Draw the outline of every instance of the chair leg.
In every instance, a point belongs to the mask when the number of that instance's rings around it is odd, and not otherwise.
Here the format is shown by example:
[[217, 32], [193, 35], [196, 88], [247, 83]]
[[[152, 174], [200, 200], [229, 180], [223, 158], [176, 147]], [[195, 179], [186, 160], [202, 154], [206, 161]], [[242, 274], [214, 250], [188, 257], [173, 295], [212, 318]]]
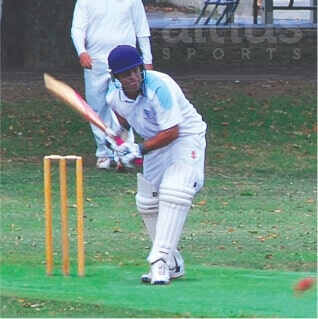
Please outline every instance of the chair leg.
[[215, 6], [207, 18], [204, 24], [207, 25], [212, 17], [213, 15], [216, 11], [219, 5], [216, 4]]
[[224, 17], [227, 11], [228, 6], [225, 6], [223, 11], [221, 15], [216, 22], [216, 25], [219, 25]]
[[194, 24], [198, 24], [198, 23], [204, 14], [208, 5], [209, 4], [205, 4], [200, 13], [198, 17], [194, 23]]
[[238, 2], [233, 5], [231, 6], [230, 7], [229, 13], [228, 11], [227, 14], [226, 19], [224, 23], [225, 25], [229, 23], [234, 15], [236, 9], [238, 5]]

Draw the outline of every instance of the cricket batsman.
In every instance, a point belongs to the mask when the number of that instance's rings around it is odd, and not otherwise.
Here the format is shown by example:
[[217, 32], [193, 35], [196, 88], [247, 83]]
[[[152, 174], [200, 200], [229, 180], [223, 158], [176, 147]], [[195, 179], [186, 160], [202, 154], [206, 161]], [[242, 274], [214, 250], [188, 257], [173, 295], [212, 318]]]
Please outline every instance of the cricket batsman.
[[143, 143], [139, 144], [126, 142], [119, 147], [118, 154], [123, 165], [131, 168], [135, 159], [144, 157], [143, 174], [137, 173], [137, 183], [136, 206], [144, 222], [152, 242], [152, 248], [147, 259], [150, 266], [150, 272], [141, 276], [142, 282], [157, 285], [168, 285], [172, 279], [179, 278], [185, 274], [183, 258], [177, 248], [195, 194], [202, 188], [204, 180], [204, 167], [206, 140], [206, 124], [193, 105], [187, 100], [178, 84], [168, 75], [157, 71], [145, 70], [143, 66], [144, 62], [135, 47], [120, 44], [109, 53], [108, 60], [112, 78], [112, 84], [107, 93], [106, 100], [115, 113], [119, 122], [124, 130], [134, 129], [143, 139]]

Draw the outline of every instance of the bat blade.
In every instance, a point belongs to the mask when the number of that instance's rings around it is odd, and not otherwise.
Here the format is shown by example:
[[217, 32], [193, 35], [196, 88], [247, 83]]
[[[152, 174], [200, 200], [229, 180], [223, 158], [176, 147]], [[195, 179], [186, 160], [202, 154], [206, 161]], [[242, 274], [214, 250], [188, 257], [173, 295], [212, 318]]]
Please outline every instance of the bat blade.
[[52, 76], [44, 72], [44, 79], [45, 87], [58, 98], [63, 101], [70, 107], [90, 122], [99, 128], [109, 136], [111, 137], [115, 134], [108, 128], [106, 126], [100, 118], [80, 95], [80, 94], [71, 87], [65, 83], [56, 79]]

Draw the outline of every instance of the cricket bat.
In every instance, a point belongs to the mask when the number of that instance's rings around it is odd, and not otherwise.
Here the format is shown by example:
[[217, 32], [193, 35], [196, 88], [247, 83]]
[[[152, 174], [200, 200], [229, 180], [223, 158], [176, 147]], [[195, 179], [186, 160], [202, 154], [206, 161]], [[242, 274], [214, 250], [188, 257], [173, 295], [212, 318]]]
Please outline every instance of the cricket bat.
[[123, 140], [119, 137], [109, 128], [105, 124], [75, 89], [63, 82], [56, 79], [52, 76], [44, 72], [44, 79], [45, 87], [52, 93], [88, 121], [93, 124], [105, 133], [108, 141], [116, 151], [117, 146], [122, 144]]
[[[116, 151], [119, 145], [123, 144], [124, 142], [120, 137], [115, 135], [113, 131], [105, 125], [105, 124], [84, 99], [77, 91], [70, 86], [63, 82], [56, 79], [52, 76], [44, 72], [44, 80], [45, 86], [50, 92], [64, 102], [70, 107], [78, 113], [85, 119], [100, 129], [105, 133], [107, 141], [112, 149]], [[135, 165], [139, 166], [143, 164], [143, 160], [140, 158], [135, 158]]]

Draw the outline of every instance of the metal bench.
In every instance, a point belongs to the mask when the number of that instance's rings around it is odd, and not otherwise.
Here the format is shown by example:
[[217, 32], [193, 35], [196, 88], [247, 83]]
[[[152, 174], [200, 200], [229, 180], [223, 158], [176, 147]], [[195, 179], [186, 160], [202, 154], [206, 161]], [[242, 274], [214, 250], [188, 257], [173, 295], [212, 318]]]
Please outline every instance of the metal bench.
[[[273, 11], [278, 10], [293, 10], [297, 11], [308, 10], [312, 12], [312, 17], [313, 23], [317, 23], [317, 0], [313, 0], [311, 5], [306, 6], [302, 5], [295, 5], [294, 0], [289, 0], [289, 4], [282, 6], [274, 5], [274, 0], [263, 0], [262, 11], [263, 9], [263, 19], [265, 24], [272, 24], [273, 22]], [[255, 15], [254, 18], [255, 20]]]
[[219, 6], [223, 7], [223, 10], [221, 14], [218, 18], [215, 24], [218, 25], [221, 23], [225, 25], [229, 23], [234, 21], [234, 13], [236, 9], [239, 4], [240, 0], [205, 0], [204, 5], [199, 15], [194, 23], [194, 24], [198, 24], [201, 19], [205, 13], [209, 5], [214, 5], [214, 7], [209, 14], [206, 19], [203, 25], [207, 25], [216, 11]]

